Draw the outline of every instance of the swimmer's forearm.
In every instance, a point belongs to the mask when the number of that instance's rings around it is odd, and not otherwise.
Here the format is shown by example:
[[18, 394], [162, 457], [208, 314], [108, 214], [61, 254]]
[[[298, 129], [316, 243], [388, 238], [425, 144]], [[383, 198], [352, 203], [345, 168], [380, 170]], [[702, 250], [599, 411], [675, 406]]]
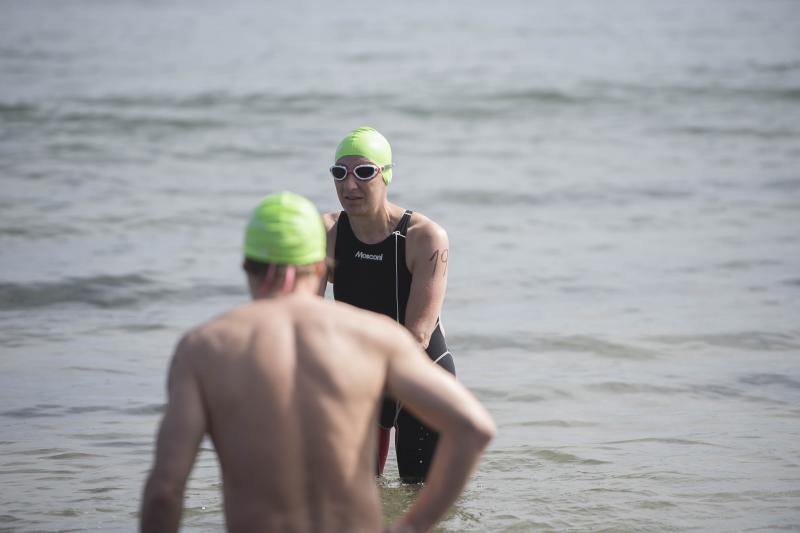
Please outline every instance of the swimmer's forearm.
[[494, 426], [490, 423], [486, 428], [463, 432], [440, 435], [436, 453], [427, 480], [416, 501], [406, 514], [400, 518], [390, 531], [424, 532], [430, 530], [443, 516], [461, 493], [477, 464], [481, 454], [494, 434]]
[[[433, 326], [426, 328], [424, 323], [421, 322], [413, 324], [406, 323], [407, 328], [418, 345], [423, 351], [426, 350], [429, 344], [434, 327]], [[431, 323], [435, 323], [435, 319], [434, 321]]]
[[157, 489], [158, 483], [151, 478], [148, 482], [143, 497], [143, 501], [140, 519], [140, 533], [147, 533], [178, 532], [182, 511], [182, 505], [183, 495], [182, 491], [169, 490], [165, 488]]

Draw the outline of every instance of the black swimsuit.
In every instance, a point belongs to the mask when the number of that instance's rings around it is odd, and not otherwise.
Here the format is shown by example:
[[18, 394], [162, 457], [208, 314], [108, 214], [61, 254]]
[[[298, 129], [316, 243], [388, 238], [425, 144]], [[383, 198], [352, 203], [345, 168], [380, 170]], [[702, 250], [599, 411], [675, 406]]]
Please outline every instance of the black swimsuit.
[[[338, 219], [335, 250], [334, 299], [359, 307], [386, 315], [404, 324], [412, 277], [406, 265], [405, 239], [412, 212], [407, 210], [394, 230], [384, 241], [376, 244], [366, 244], [357, 239], [352, 230], [346, 213], [342, 211]], [[407, 412], [394, 399], [384, 398], [379, 422], [382, 428], [396, 427], [395, 446], [400, 477], [405, 481], [421, 481], [425, 479], [439, 436]], [[452, 374], [456, 374], [452, 355], [447, 348], [438, 319], [426, 351], [430, 359]]]

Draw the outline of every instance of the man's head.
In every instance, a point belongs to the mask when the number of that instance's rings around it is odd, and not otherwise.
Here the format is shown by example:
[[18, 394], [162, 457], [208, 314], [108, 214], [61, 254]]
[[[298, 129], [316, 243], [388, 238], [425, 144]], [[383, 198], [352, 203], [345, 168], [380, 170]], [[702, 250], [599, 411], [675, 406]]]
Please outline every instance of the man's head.
[[392, 179], [392, 155], [391, 148], [386, 138], [373, 128], [367, 127], [360, 127], [349, 132], [339, 144], [335, 154], [335, 163], [331, 170], [335, 183], [337, 194], [344, 209], [350, 214], [364, 214], [382, 205], [386, 198], [386, 188]]
[[325, 274], [326, 244], [325, 230], [320, 214], [309, 200], [290, 192], [280, 192], [264, 198], [253, 211], [245, 231], [243, 268], [247, 272], [251, 295], [255, 298], [291, 292], [301, 281], [315, 292]]

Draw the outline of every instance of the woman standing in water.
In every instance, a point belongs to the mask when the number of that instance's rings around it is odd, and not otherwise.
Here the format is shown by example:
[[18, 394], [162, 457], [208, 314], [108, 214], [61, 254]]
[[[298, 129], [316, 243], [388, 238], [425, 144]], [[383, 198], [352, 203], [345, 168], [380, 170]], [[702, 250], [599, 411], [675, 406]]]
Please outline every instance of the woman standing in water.
[[[327, 253], [336, 263], [329, 277], [336, 300], [389, 316], [406, 327], [426, 351], [432, 362], [455, 375], [453, 358], [446, 345], [440, 318], [447, 282], [449, 242], [445, 230], [429, 218], [389, 202], [387, 196], [393, 168], [391, 148], [386, 138], [373, 128], [360, 127], [347, 134], [336, 150], [335, 163], [330, 169], [342, 210], [324, 215], [327, 237]], [[400, 478], [405, 482], [424, 482], [436, 447], [438, 436], [391, 398], [384, 398], [380, 415], [378, 474], [382, 474], [388, 453], [390, 430], [395, 427], [395, 447]]]

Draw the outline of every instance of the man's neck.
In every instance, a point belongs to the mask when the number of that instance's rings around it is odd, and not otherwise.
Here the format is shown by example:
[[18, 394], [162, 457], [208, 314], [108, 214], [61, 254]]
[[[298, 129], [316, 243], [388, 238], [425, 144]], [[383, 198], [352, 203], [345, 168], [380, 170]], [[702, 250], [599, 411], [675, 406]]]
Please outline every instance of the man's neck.
[[310, 276], [307, 276], [295, 281], [294, 285], [287, 291], [283, 292], [282, 288], [275, 288], [260, 294], [254, 299], [276, 299], [284, 297], [307, 298], [312, 296], [319, 297], [318, 291], [321, 281]]

